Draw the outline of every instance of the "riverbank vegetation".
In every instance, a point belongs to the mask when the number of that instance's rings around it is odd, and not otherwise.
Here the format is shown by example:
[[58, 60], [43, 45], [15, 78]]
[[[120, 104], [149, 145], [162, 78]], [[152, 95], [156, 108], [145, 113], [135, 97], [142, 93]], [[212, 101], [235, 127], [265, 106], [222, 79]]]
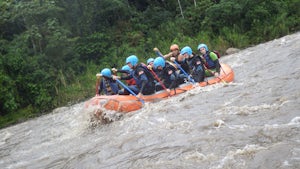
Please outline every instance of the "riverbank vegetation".
[[167, 53], [171, 44], [176, 43], [181, 46], [190, 45], [194, 51], [200, 42], [206, 43], [210, 48], [219, 50], [223, 54], [228, 47], [243, 48], [280, 37], [298, 31], [300, 27], [300, 13], [298, 8], [300, 4], [299, 0], [262, 0], [252, 1], [224, 0], [165, 1], [159, 0], [76, 0], [5, 0], [0, 2], [0, 122], [0, 128], [44, 114], [57, 107], [73, 104], [94, 96], [95, 90], [95, 74], [105, 67], [115, 67], [119, 68], [124, 65], [125, 58], [133, 53], [143, 61], [150, 57], [155, 57], [152, 48], [159, 47], [163, 53]]

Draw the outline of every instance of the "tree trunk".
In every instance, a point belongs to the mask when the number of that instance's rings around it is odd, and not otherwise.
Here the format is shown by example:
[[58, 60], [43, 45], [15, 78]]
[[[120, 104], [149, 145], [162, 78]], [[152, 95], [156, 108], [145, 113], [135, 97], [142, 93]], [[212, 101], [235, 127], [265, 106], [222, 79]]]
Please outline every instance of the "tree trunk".
[[178, 4], [181, 12], [181, 14], [184, 20], [184, 17], [182, 9], [180, 2], [180, 0], [178, 0]]

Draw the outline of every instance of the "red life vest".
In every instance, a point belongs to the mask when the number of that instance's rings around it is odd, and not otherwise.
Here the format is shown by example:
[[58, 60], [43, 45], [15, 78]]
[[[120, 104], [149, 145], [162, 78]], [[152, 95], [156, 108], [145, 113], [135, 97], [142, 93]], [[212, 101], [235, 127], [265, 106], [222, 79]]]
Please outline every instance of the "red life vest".
[[134, 85], [136, 84], [136, 81], [133, 79], [135, 78], [130, 78], [132, 79], [126, 80], [126, 83], [129, 85], [127, 86]]

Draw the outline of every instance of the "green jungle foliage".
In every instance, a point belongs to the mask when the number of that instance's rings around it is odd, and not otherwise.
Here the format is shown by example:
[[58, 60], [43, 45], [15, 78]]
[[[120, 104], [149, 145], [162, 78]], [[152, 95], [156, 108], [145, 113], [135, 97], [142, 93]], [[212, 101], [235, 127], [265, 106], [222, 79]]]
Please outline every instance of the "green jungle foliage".
[[206, 43], [210, 48], [217, 49], [222, 53], [229, 47], [242, 48], [276, 38], [298, 31], [300, 27], [300, 0], [247, 0], [243, 1], [235, 0], [196, 0], [192, 1], [130, 0], [7, 0], [2, 0], [0, 4], [0, 115], [0, 128], [46, 113], [59, 106], [71, 104], [84, 100], [93, 96], [95, 92], [95, 74], [105, 67], [114, 67], [119, 68], [125, 64], [125, 58], [133, 53], [143, 61], [150, 57], [155, 57], [153, 47], [161, 48], [162, 53], [167, 53], [171, 44], [176, 43], [182, 46], [189, 45], [195, 50], [199, 43]]

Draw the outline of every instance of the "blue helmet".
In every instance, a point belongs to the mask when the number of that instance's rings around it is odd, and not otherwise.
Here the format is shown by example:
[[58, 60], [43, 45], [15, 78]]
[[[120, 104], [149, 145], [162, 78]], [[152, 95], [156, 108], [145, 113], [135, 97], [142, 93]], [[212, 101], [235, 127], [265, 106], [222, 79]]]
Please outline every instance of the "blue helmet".
[[131, 69], [128, 65], [124, 65], [122, 68], [122, 70], [125, 70], [130, 71]]
[[147, 61], [147, 64], [151, 63], [149, 62], [154, 62], [154, 59], [153, 58], [149, 58]]
[[206, 44], [199, 44], [197, 48], [197, 50], [200, 50], [201, 48], [205, 48], [206, 51], [210, 51], [209, 50]]
[[155, 69], [160, 66], [165, 67], [165, 62], [164, 58], [160, 57], [156, 57], [158, 58], [155, 58], [154, 63], [154, 67]]
[[180, 54], [182, 55], [186, 53], [188, 53], [188, 55], [192, 55], [192, 50], [189, 46], [185, 46], [185, 47], [181, 49]]
[[126, 64], [130, 63], [133, 65], [131, 66], [136, 66], [138, 62], [138, 60], [137, 56], [133, 55], [132, 55], [128, 57], [127, 56], [126, 63]]
[[110, 69], [106, 68], [104, 68], [101, 72], [102, 76], [104, 76], [110, 78], [112, 74]]

